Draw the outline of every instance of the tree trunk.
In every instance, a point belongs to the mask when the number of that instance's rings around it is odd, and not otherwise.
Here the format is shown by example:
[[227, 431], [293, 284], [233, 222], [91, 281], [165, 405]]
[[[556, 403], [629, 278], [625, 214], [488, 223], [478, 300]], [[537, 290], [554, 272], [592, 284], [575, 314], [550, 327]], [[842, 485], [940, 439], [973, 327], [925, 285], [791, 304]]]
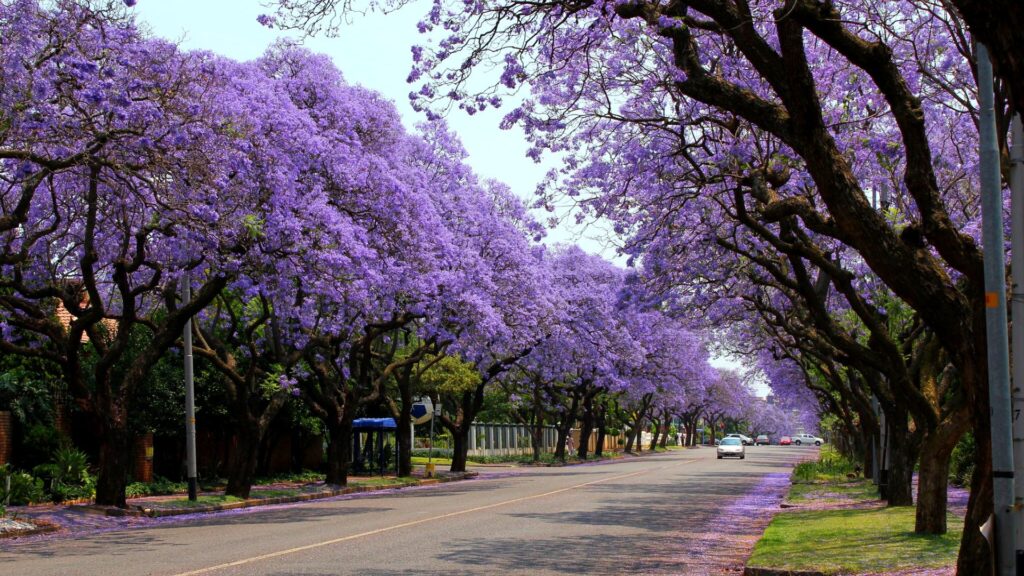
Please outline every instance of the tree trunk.
[[632, 453], [632, 448], [635, 441], [638, 433], [635, 429], [631, 429], [627, 435], [626, 442], [623, 450], [627, 453]]
[[539, 462], [541, 457], [544, 432], [543, 425], [538, 421], [532, 428], [532, 435], [531, 437], [533, 462]]
[[412, 476], [411, 454], [412, 450], [412, 444], [409, 431], [412, 425], [411, 412], [412, 402], [412, 389], [410, 381], [413, 365], [402, 371], [398, 378], [399, 391], [401, 403], [399, 410], [396, 434], [399, 457], [396, 468], [398, 477]]
[[606, 435], [606, 419], [603, 405], [598, 409], [597, 414], [596, 423], [598, 431], [594, 454], [597, 459], [603, 456], [603, 452]]
[[651, 441], [649, 445], [649, 450], [653, 452], [655, 451], [657, 447], [662, 433], [661, 426], [662, 420], [658, 419], [656, 420], [652, 420], [652, 424], [654, 431], [652, 435]]
[[543, 424], [544, 420], [544, 414], [542, 402], [541, 389], [539, 385], [535, 385], [533, 394], [534, 424], [532, 430], [532, 438], [533, 462], [539, 462], [540, 460], [543, 446], [544, 432]]
[[965, 408], [950, 414], [932, 431], [927, 434], [921, 444], [918, 494], [915, 527], [915, 533], [946, 534], [947, 500], [949, 466], [952, 452], [968, 426], [968, 414]]
[[455, 428], [452, 432], [453, 444], [452, 463], [450, 467], [451, 472], [466, 472], [469, 444], [469, 431], [470, 427], [467, 423]]
[[260, 433], [258, 424], [253, 422], [244, 422], [237, 428], [237, 444], [231, 454], [229, 460], [228, 481], [225, 494], [245, 499], [249, 497], [254, 476], [258, 461], [260, 440]]
[[131, 440], [125, 419], [118, 417], [118, 411], [108, 408], [106, 412], [108, 416], [99, 418], [100, 424], [99, 474], [96, 486], [96, 504], [127, 508], [125, 492], [132, 463]]
[[580, 460], [586, 460], [589, 450], [589, 442], [594, 424], [594, 417], [593, 394], [588, 394], [584, 399], [581, 425], [580, 430], [579, 446], [577, 448], [577, 455]]
[[863, 478], [872, 478], [874, 473], [873, 447], [877, 430], [863, 429], [861, 430], [862, 438], [862, 442], [865, 447], [862, 457]]
[[455, 472], [465, 472], [468, 459], [469, 437], [472, 422], [483, 401], [483, 393], [484, 387], [482, 383], [472, 392], [463, 392], [458, 415], [455, 425], [445, 425], [453, 435], [453, 453], [450, 471]]
[[565, 447], [566, 441], [571, 430], [571, 425], [567, 426], [560, 423], [556, 428], [557, 434], [556, 443], [556, 447], [554, 455], [555, 459], [565, 462], [567, 456]]
[[889, 459], [890, 463], [886, 501], [889, 506], [913, 506], [912, 477], [916, 457], [907, 421], [907, 415], [905, 410], [897, 410], [895, 416], [889, 420]]
[[352, 434], [352, 418], [342, 417], [339, 421], [335, 421], [333, 425], [329, 426], [328, 433], [329, 437], [327, 467], [325, 483], [329, 485], [340, 486], [347, 486], [347, 477], [351, 458]]
[[642, 429], [643, 422], [642, 418], [636, 422], [635, 427], [635, 447], [637, 453], [642, 453], [643, 449], [642, 440], [643, 440], [642, 436], [643, 428]]
[[[980, 528], [993, 512], [993, 494], [991, 453], [992, 445], [990, 415], [988, 409], [988, 383], [976, 385], [973, 389], [975, 396], [969, 400], [972, 407], [973, 425], [973, 433], [975, 440], [974, 469], [972, 476], [968, 505], [957, 562], [957, 576], [967, 576], [989, 574], [992, 570], [992, 560], [988, 543], [980, 533]], [[970, 369], [965, 369], [965, 380], [974, 375], [981, 383], [987, 376], [987, 370], [975, 368], [973, 375]], [[980, 362], [984, 362], [983, 354]]]
[[947, 530], [947, 498], [948, 478], [951, 449], [923, 449], [920, 462], [918, 494], [915, 525], [915, 532], [931, 534], [945, 534]]

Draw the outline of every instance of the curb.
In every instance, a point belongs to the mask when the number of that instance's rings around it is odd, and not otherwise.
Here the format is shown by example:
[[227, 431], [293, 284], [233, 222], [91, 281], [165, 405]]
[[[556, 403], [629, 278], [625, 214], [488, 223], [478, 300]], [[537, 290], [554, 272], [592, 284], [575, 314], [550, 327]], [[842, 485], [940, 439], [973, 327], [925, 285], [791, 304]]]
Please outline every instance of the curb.
[[292, 496], [284, 496], [268, 498], [251, 498], [239, 502], [184, 508], [148, 508], [143, 505], [135, 505], [128, 509], [114, 508], [106, 509], [105, 514], [109, 516], [144, 516], [155, 518], [198, 513], [206, 513], [254, 507], [293, 503], [316, 500], [357, 493], [363, 493], [430, 485], [467, 479], [476, 477], [478, 474], [474, 472], [467, 472], [445, 477], [425, 479], [385, 486], [356, 486], [337, 489], [330, 489], [312, 493]]

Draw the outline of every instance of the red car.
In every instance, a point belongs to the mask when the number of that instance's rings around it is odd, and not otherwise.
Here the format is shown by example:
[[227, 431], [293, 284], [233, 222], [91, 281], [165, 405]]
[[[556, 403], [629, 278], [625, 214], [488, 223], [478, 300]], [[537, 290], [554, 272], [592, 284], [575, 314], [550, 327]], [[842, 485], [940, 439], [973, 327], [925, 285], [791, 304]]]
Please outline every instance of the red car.
[[781, 445], [791, 445], [792, 443], [791, 437], [787, 436], [782, 436], [779, 441], [780, 446]]

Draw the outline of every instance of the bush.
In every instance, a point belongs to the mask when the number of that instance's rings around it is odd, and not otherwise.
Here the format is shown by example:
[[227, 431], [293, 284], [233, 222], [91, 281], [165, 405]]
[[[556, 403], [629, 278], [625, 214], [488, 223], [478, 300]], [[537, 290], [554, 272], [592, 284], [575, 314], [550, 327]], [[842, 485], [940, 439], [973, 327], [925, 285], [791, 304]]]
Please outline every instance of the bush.
[[962, 436], [952, 453], [950, 461], [949, 474], [949, 480], [952, 484], [963, 487], [969, 487], [974, 468], [974, 460], [975, 442], [972, 434], [968, 433]]
[[161, 476], [155, 474], [153, 482], [148, 483], [136, 482], [129, 483], [126, 489], [126, 498], [135, 498], [154, 495], [169, 495], [187, 492], [188, 488], [186, 482], [175, 482]]
[[35, 477], [28, 473], [12, 470], [9, 464], [0, 466], [0, 505], [24, 505], [44, 501], [46, 497], [43, 480]]
[[137, 482], [131, 482], [126, 487], [125, 492], [126, 498], [137, 498], [151, 495], [149, 483]]
[[42, 424], [38, 424], [28, 427], [23, 438], [19, 456], [19, 464], [28, 469], [49, 462], [53, 454], [68, 442], [55, 427]]
[[412, 450], [412, 457], [421, 457], [425, 458], [430, 457], [431, 452], [433, 458], [444, 458], [451, 459], [453, 456], [453, 449], [437, 448], [429, 449], [423, 448], [420, 448]]
[[93, 498], [95, 490], [95, 478], [88, 471], [88, 456], [83, 452], [71, 447], [62, 447], [55, 452], [52, 462], [36, 466], [33, 471], [36, 475], [45, 479], [49, 491], [54, 502], [60, 502], [85, 498]]
[[822, 481], [844, 481], [848, 474], [853, 473], [857, 465], [830, 447], [822, 448], [818, 461], [800, 463], [794, 468], [792, 479], [794, 483], [812, 483]]
[[323, 481], [326, 474], [312, 470], [304, 469], [299, 472], [292, 472], [277, 474], [265, 477], [259, 477], [255, 479], [254, 484], [270, 484], [283, 482], [292, 483], [310, 483]]

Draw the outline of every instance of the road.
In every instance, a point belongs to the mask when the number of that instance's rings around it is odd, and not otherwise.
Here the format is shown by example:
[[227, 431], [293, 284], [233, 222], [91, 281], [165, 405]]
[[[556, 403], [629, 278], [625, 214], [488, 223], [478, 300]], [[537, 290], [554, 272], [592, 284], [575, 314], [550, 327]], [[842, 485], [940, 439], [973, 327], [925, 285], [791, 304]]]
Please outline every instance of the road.
[[558, 468], [523, 468], [483, 473], [479, 479], [379, 494], [212, 515], [198, 519], [159, 523], [127, 530], [0, 545], [0, 573], [22, 576], [51, 575], [277, 575], [281, 576], [346, 574], [373, 575], [529, 574], [534, 575], [661, 574], [736, 574], [783, 492], [792, 463], [811, 456], [814, 448], [748, 447], [746, 460], [715, 460], [713, 449], [682, 450], [606, 463]]

